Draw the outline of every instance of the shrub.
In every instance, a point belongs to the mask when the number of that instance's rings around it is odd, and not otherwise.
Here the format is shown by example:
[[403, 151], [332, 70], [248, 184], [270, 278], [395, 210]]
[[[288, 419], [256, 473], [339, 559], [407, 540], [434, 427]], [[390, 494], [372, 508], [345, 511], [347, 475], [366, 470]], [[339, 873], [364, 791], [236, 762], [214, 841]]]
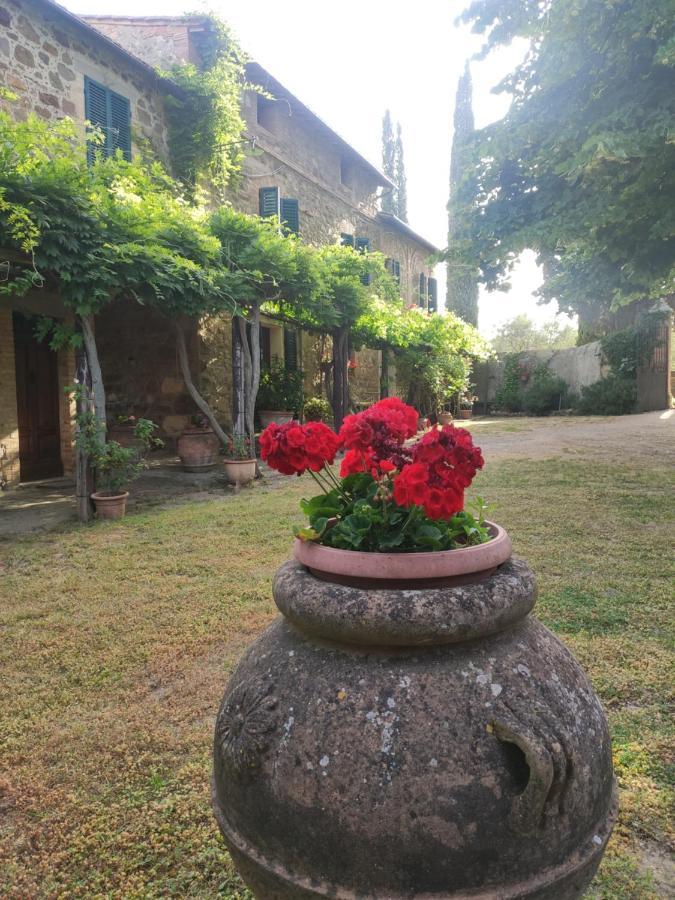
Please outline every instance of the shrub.
[[322, 397], [310, 397], [305, 401], [303, 409], [304, 420], [307, 422], [314, 421], [328, 422], [331, 418], [331, 407], [327, 400]]
[[568, 390], [566, 381], [550, 372], [547, 365], [541, 364], [535, 367], [527, 387], [523, 392], [522, 401], [522, 408], [527, 414], [540, 416], [563, 407]]
[[635, 380], [611, 373], [606, 377], [581, 389], [581, 398], [575, 412], [582, 415], [624, 415], [632, 412], [636, 402], [637, 392]]
[[260, 384], [255, 406], [259, 410], [270, 410], [298, 412], [302, 408], [303, 392], [303, 374], [301, 370], [287, 370], [282, 362], [274, 360], [270, 367], [261, 371]]
[[509, 412], [522, 412], [523, 392], [522, 381], [523, 371], [517, 355], [510, 356], [506, 360], [502, 380], [496, 392], [495, 403], [496, 408]]

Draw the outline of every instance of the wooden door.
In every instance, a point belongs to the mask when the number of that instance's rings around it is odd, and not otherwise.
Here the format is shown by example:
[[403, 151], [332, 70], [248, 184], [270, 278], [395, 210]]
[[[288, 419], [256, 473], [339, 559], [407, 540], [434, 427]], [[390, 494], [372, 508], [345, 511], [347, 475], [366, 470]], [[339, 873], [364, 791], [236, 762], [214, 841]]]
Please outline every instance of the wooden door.
[[22, 482], [63, 475], [60, 449], [59, 398], [57, 355], [44, 343], [38, 342], [33, 335], [33, 325], [29, 319], [19, 314], [13, 316], [16, 369], [16, 380], [19, 438], [20, 476]]

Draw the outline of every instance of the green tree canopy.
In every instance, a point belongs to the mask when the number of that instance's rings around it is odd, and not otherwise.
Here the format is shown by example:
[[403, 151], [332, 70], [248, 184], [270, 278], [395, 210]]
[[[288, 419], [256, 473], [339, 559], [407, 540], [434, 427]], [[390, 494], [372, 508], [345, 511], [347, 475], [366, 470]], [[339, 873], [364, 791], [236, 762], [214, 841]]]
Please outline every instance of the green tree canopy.
[[501, 324], [495, 336], [490, 342], [494, 350], [499, 353], [517, 353], [529, 350], [546, 349], [562, 349], [575, 346], [577, 337], [577, 329], [572, 325], [561, 325], [557, 319], [538, 327], [530, 317], [525, 314], [521, 314]]
[[545, 267], [546, 282], [540, 293], [544, 299], [557, 299], [562, 310], [617, 306], [645, 296], [658, 297], [674, 290], [675, 220], [672, 198], [675, 194], [675, 5], [672, 0], [546, 0], [474, 0], [462, 17], [487, 38], [483, 53], [521, 37], [531, 42], [525, 61], [497, 88], [512, 96], [511, 108], [504, 119], [476, 133], [473, 151], [478, 192], [475, 203], [465, 208], [470, 236], [462, 247], [450, 248], [450, 259], [479, 267], [482, 282], [492, 289], [506, 286], [514, 262], [525, 248], [534, 248]]

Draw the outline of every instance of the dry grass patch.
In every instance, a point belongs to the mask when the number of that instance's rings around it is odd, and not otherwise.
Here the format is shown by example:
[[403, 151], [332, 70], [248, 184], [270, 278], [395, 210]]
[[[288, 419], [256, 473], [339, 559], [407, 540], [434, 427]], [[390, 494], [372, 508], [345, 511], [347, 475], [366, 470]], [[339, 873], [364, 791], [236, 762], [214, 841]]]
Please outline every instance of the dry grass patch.
[[[0, 705], [0, 895], [10, 898], [102, 898], [219, 897], [238, 900], [246, 897], [215, 829], [209, 806], [210, 745], [214, 718], [225, 679], [245, 647], [275, 614], [270, 592], [272, 573], [289, 552], [291, 523], [301, 520], [296, 501], [312, 487], [298, 479], [281, 489], [244, 491], [239, 498], [151, 511], [122, 521], [28, 539], [0, 547], [1, 700]], [[540, 578], [539, 616], [568, 643], [586, 667], [609, 712], [622, 795], [621, 818], [607, 858], [589, 896], [601, 900], [646, 900], [668, 895], [665, 853], [672, 838], [669, 805], [672, 801], [672, 626], [670, 608], [667, 472], [655, 467], [612, 466], [574, 459], [495, 463], [476, 479], [475, 491], [498, 503], [494, 516], [510, 530], [518, 553], [528, 559]]]

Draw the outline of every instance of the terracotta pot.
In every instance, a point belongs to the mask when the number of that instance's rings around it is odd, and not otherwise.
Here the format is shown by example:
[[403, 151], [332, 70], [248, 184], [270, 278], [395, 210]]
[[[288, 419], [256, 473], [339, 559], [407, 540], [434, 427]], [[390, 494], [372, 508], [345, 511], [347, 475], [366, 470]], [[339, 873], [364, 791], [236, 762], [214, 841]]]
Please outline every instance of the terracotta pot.
[[496, 900], [574, 900], [581, 897], [599, 864], [617, 813], [610, 742], [602, 708], [580, 666], [557, 638], [529, 614], [536, 600], [536, 580], [524, 562], [511, 559], [478, 584], [418, 590], [359, 588], [317, 580], [297, 559], [283, 564], [274, 579], [273, 596], [282, 614], [250, 649], [232, 675], [217, 718], [214, 746], [213, 802], [217, 820], [234, 861], [257, 900], [309, 900], [362, 897], [371, 900]]
[[214, 432], [209, 428], [188, 428], [182, 432], [177, 441], [177, 451], [185, 470], [191, 472], [207, 471], [214, 468], [218, 464], [219, 456], [219, 442]]
[[256, 472], [256, 459], [242, 460], [230, 460], [226, 459], [224, 462], [225, 473], [229, 481], [237, 485], [246, 484], [254, 480]]
[[117, 494], [110, 494], [106, 492], [95, 492], [90, 495], [95, 505], [97, 518], [102, 519], [116, 519], [125, 515], [126, 509], [126, 505], [129, 493], [125, 491]]
[[442, 412], [439, 416], [439, 422], [441, 426], [450, 425], [453, 421], [453, 415], [448, 412]]
[[473, 410], [472, 409], [459, 409], [459, 415], [460, 419], [471, 419]]
[[258, 413], [263, 430], [270, 424], [274, 423], [280, 425], [292, 421], [294, 417], [293, 412], [285, 411], [259, 410]]
[[295, 540], [294, 555], [316, 578], [343, 584], [387, 588], [432, 587], [451, 584], [470, 583], [486, 578], [511, 556], [512, 544], [506, 531], [494, 523], [487, 523], [493, 537], [489, 542], [464, 548], [438, 552], [371, 553], [337, 549], [310, 542]]

